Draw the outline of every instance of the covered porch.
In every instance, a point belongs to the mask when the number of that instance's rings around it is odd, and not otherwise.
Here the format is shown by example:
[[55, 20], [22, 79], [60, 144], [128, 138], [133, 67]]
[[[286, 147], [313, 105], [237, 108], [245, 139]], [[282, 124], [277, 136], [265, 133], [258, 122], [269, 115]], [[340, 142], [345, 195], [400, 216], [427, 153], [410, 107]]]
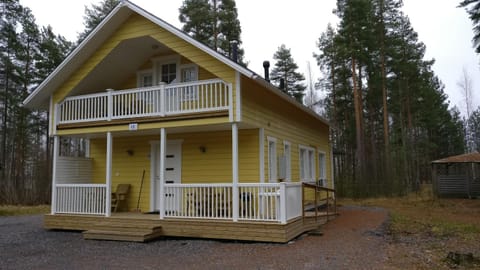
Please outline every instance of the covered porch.
[[[334, 201], [334, 190], [319, 186], [296, 182], [265, 183], [261, 176], [266, 174], [261, 155], [262, 148], [260, 140], [263, 130], [244, 127], [240, 130], [238, 122], [213, 126], [190, 128], [161, 128], [156, 135], [145, 132], [139, 135], [109, 132], [91, 138], [86, 157], [59, 157], [60, 136], [54, 137], [54, 170], [52, 186], [52, 211], [45, 219], [45, 227], [49, 229], [61, 229], [103, 232], [102, 239], [111, 233], [129, 234], [131, 230], [143, 233], [139, 240], [146, 235], [157, 236], [181, 236], [285, 242], [335, 214]], [[119, 183], [132, 184], [132, 191], [129, 196], [130, 203], [124, 206], [122, 212], [112, 212], [111, 195]], [[138, 195], [140, 184], [141, 168], [148, 165], [142, 196]], [[180, 154], [181, 177], [174, 173], [172, 158]], [[252, 232], [243, 236], [233, 232], [240, 227]], [[179, 143], [183, 145], [178, 152], [172, 152]], [[278, 235], [269, 237], [271, 230], [277, 231]], [[169, 232], [169, 224], [176, 228]], [[218, 229], [223, 230], [223, 234], [218, 235]], [[138, 209], [137, 199], [142, 200]], [[247, 168], [240, 172], [239, 167]], [[205, 229], [210, 232], [199, 233]], [[119, 239], [119, 235], [110, 237]], [[133, 169], [136, 174], [129, 174]]]

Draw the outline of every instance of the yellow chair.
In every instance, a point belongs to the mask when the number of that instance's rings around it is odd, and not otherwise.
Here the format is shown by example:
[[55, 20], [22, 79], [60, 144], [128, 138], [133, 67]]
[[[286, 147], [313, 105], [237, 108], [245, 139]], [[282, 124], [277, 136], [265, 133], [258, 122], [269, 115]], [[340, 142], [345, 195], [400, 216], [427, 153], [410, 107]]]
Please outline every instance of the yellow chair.
[[112, 201], [111, 205], [112, 209], [112, 212], [117, 212], [119, 205], [121, 201], [126, 201], [128, 193], [129, 193], [130, 185], [131, 184], [118, 184], [115, 192], [112, 193]]

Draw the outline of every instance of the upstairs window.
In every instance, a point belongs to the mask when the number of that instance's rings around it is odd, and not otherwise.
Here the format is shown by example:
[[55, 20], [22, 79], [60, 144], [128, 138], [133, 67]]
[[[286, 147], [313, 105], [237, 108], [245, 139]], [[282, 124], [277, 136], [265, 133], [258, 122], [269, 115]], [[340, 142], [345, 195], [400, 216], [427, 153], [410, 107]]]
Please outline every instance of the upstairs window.
[[173, 83], [175, 82], [177, 75], [177, 67], [176, 63], [171, 63], [167, 64], [162, 64], [160, 70], [160, 81], [168, 84]]
[[154, 85], [153, 82], [153, 75], [151, 70], [145, 70], [143, 71], [139, 71], [137, 74], [137, 87], [149, 87]]

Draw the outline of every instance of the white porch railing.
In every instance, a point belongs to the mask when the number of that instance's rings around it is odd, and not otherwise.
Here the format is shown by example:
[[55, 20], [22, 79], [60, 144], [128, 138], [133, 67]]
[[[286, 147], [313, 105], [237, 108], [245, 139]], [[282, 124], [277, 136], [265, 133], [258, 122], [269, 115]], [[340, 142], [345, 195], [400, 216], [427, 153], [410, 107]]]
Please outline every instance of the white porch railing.
[[[238, 220], [261, 221], [269, 221], [285, 223], [288, 220], [302, 215], [302, 192], [300, 183], [242, 183], [238, 184], [239, 192], [239, 212]], [[233, 219], [233, 185], [229, 183], [223, 184], [165, 184], [165, 217], [186, 218], [219, 219]]]
[[101, 215], [105, 215], [106, 205], [105, 207], [106, 199], [106, 184], [56, 184], [56, 200], [54, 204], [54, 212], [57, 213], [80, 214]]
[[65, 124], [86, 122], [93, 121], [108, 121], [114, 119], [126, 119], [140, 117], [165, 116], [228, 110], [231, 104], [230, 95], [231, 97], [232, 86], [221, 80], [217, 79], [208, 80], [174, 84], [168, 85], [164, 84], [146, 88], [140, 88], [116, 91], [110, 90], [105, 93], [101, 93], [86, 95], [68, 97], [58, 104], [56, 109], [58, 124]]
[[195, 218], [224, 219], [232, 219], [232, 184], [165, 184], [165, 217]]

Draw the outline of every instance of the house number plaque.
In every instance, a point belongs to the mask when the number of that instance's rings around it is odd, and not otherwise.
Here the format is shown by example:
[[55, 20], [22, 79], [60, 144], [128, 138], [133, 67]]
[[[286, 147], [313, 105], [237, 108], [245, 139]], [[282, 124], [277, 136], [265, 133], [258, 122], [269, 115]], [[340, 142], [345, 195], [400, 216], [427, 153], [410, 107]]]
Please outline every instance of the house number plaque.
[[138, 124], [136, 123], [130, 123], [129, 125], [129, 129], [130, 131], [134, 131], [138, 129]]

